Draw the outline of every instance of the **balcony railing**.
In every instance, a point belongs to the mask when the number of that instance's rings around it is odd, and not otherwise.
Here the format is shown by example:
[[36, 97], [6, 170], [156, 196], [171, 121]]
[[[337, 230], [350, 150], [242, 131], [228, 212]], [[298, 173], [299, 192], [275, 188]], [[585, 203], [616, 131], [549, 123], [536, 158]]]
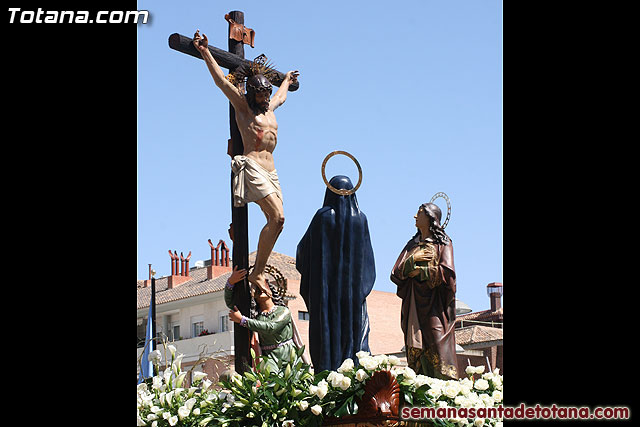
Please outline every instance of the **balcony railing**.
[[[176, 347], [176, 354], [184, 354], [182, 361], [183, 365], [197, 361], [199, 358], [214, 355], [222, 357], [234, 355], [233, 340], [233, 331], [227, 331], [176, 341], [168, 342]], [[171, 356], [168, 350], [165, 356], [163, 345], [156, 342], [156, 348], [162, 353], [162, 360], [161, 365], [164, 366], [167, 361], [171, 362]], [[140, 346], [137, 350], [137, 357], [139, 358], [144, 349]]]

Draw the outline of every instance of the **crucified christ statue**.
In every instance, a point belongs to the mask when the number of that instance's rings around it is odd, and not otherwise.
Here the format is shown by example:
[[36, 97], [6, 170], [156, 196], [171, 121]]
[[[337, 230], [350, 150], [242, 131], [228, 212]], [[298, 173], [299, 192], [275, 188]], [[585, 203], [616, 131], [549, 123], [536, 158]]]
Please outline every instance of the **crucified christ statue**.
[[208, 41], [205, 33], [201, 36], [198, 29], [194, 35], [193, 44], [202, 56], [216, 84], [228, 99], [235, 111], [235, 118], [242, 138], [244, 149], [243, 155], [235, 156], [232, 161], [233, 179], [233, 193], [234, 206], [243, 206], [250, 202], [256, 202], [265, 215], [267, 222], [260, 234], [258, 244], [255, 264], [253, 270], [247, 277], [250, 282], [269, 295], [270, 290], [264, 275], [264, 269], [269, 256], [284, 226], [284, 218], [282, 194], [272, 155], [277, 143], [277, 131], [278, 127], [274, 111], [285, 102], [289, 85], [297, 81], [298, 71], [289, 71], [280, 85], [275, 95], [271, 97], [272, 85], [263, 74], [255, 74], [248, 78], [246, 84], [246, 94], [227, 79], [208, 48]]

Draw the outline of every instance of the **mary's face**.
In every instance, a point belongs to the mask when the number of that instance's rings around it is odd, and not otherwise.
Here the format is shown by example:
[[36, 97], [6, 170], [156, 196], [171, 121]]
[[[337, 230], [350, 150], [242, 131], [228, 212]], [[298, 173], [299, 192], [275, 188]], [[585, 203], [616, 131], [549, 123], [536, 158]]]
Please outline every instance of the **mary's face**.
[[416, 222], [416, 227], [420, 229], [427, 229], [429, 228], [431, 223], [430, 218], [423, 209], [419, 209], [417, 213], [414, 217]]

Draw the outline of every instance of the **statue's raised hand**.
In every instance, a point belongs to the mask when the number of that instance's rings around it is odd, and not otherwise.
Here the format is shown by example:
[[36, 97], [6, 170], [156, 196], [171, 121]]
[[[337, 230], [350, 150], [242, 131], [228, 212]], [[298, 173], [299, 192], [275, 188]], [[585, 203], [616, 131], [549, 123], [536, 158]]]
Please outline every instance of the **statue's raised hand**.
[[286, 77], [287, 78], [289, 79], [291, 83], [293, 83], [297, 82], [297, 78], [299, 75], [299, 73], [296, 69], [295, 71], [291, 71], [287, 72]]
[[193, 42], [193, 43], [197, 50], [202, 53], [206, 52], [208, 49], [208, 40], [206, 34], [200, 35], [199, 31], [198, 29], [194, 35]]

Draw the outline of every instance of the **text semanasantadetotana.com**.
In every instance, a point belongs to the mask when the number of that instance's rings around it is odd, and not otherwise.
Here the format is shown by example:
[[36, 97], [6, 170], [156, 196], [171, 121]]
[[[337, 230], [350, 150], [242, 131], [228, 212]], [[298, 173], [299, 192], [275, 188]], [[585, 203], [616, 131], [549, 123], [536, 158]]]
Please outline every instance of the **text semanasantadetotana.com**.
[[448, 419], [452, 420], [463, 419], [483, 419], [487, 418], [500, 419], [572, 419], [576, 420], [595, 419], [630, 419], [630, 411], [629, 407], [597, 407], [592, 410], [588, 407], [567, 407], [554, 405], [548, 406], [542, 406], [538, 404], [534, 406], [528, 406], [521, 404], [517, 407], [505, 407], [501, 405], [496, 407], [437, 407], [404, 407], [401, 411], [401, 419]]
[[148, 10], [133, 11], [99, 11], [95, 12], [95, 16], [90, 11], [57, 11], [37, 9], [37, 11], [31, 10], [23, 10], [20, 8], [7, 8], [10, 13], [9, 18], [9, 23], [34, 24], [76, 23], [79, 24], [105, 23], [109, 24], [132, 23], [137, 24], [142, 17], [141, 23], [146, 24], [148, 20], [149, 14]]

